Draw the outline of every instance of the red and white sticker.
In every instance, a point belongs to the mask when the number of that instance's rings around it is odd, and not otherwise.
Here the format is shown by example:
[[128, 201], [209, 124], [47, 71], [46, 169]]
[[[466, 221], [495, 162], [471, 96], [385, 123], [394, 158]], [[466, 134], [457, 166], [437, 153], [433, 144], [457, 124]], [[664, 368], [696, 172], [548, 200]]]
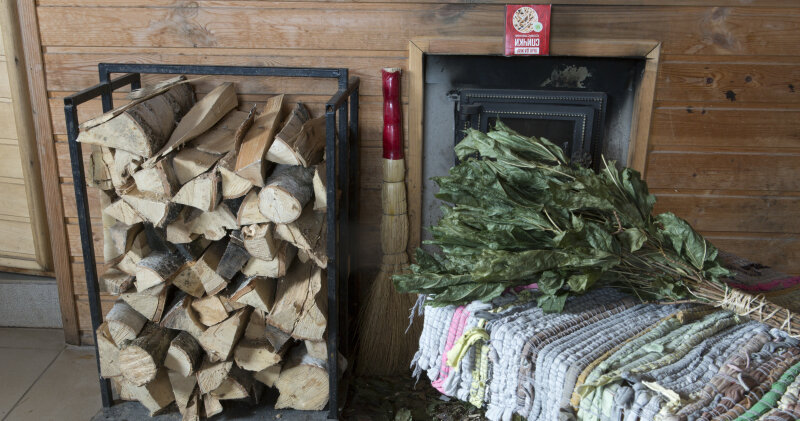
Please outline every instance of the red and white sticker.
[[505, 56], [524, 55], [549, 55], [549, 41], [551, 5], [506, 5], [505, 35]]

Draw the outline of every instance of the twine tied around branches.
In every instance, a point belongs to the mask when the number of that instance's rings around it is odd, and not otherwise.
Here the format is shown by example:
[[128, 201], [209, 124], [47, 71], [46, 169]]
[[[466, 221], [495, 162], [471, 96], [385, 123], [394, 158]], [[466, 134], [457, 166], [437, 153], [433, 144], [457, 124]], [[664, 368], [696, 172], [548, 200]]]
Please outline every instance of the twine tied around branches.
[[793, 320], [797, 315], [791, 311], [769, 302], [763, 294], [753, 295], [725, 286], [724, 298], [716, 303], [717, 307], [731, 311], [739, 315], [748, 317], [756, 321], [767, 323], [784, 331], [794, 338], [800, 338], [800, 333], [796, 333], [793, 329]]

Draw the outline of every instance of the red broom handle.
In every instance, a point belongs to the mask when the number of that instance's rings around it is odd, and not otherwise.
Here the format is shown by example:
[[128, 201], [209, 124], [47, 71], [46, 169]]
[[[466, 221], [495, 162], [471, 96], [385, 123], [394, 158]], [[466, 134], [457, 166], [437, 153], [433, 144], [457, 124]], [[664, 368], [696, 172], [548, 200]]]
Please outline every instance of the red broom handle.
[[400, 85], [401, 69], [397, 68], [384, 68], [382, 71], [382, 80], [384, 103], [383, 153], [383, 158], [393, 160], [403, 159], [403, 140], [401, 111], [402, 107], [400, 100]]

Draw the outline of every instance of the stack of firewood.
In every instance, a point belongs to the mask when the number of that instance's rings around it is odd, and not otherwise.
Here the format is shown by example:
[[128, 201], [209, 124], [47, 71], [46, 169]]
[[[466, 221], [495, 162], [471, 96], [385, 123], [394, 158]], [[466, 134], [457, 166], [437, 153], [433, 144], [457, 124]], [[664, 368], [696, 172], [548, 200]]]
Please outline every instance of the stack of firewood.
[[326, 329], [327, 322], [326, 265], [325, 127], [324, 118], [312, 118], [302, 103], [283, 114], [283, 95], [271, 97], [260, 111], [240, 112], [233, 83], [224, 83], [196, 102], [192, 85], [180, 77], [134, 93], [132, 102], [83, 124], [78, 141], [93, 146], [87, 179], [103, 191], [104, 258], [113, 265], [101, 276], [101, 288], [119, 297], [96, 333], [102, 376], [111, 379], [121, 399], [140, 401], [154, 414], [164, 411], [174, 401], [186, 420], [209, 417], [222, 411], [221, 401], [232, 399], [258, 400], [265, 386], [278, 388], [277, 408], [321, 410], [328, 401]]

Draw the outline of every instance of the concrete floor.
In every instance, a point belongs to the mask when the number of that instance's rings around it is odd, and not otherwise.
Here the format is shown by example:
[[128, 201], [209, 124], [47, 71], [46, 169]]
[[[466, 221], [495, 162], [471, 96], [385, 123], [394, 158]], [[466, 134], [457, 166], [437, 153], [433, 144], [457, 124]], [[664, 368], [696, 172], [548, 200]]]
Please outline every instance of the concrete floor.
[[94, 349], [89, 347], [65, 346], [63, 332], [59, 329], [15, 328], [0, 328], [0, 421], [32, 421], [44, 420], [83, 421], [91, 419], [101, 408]]

